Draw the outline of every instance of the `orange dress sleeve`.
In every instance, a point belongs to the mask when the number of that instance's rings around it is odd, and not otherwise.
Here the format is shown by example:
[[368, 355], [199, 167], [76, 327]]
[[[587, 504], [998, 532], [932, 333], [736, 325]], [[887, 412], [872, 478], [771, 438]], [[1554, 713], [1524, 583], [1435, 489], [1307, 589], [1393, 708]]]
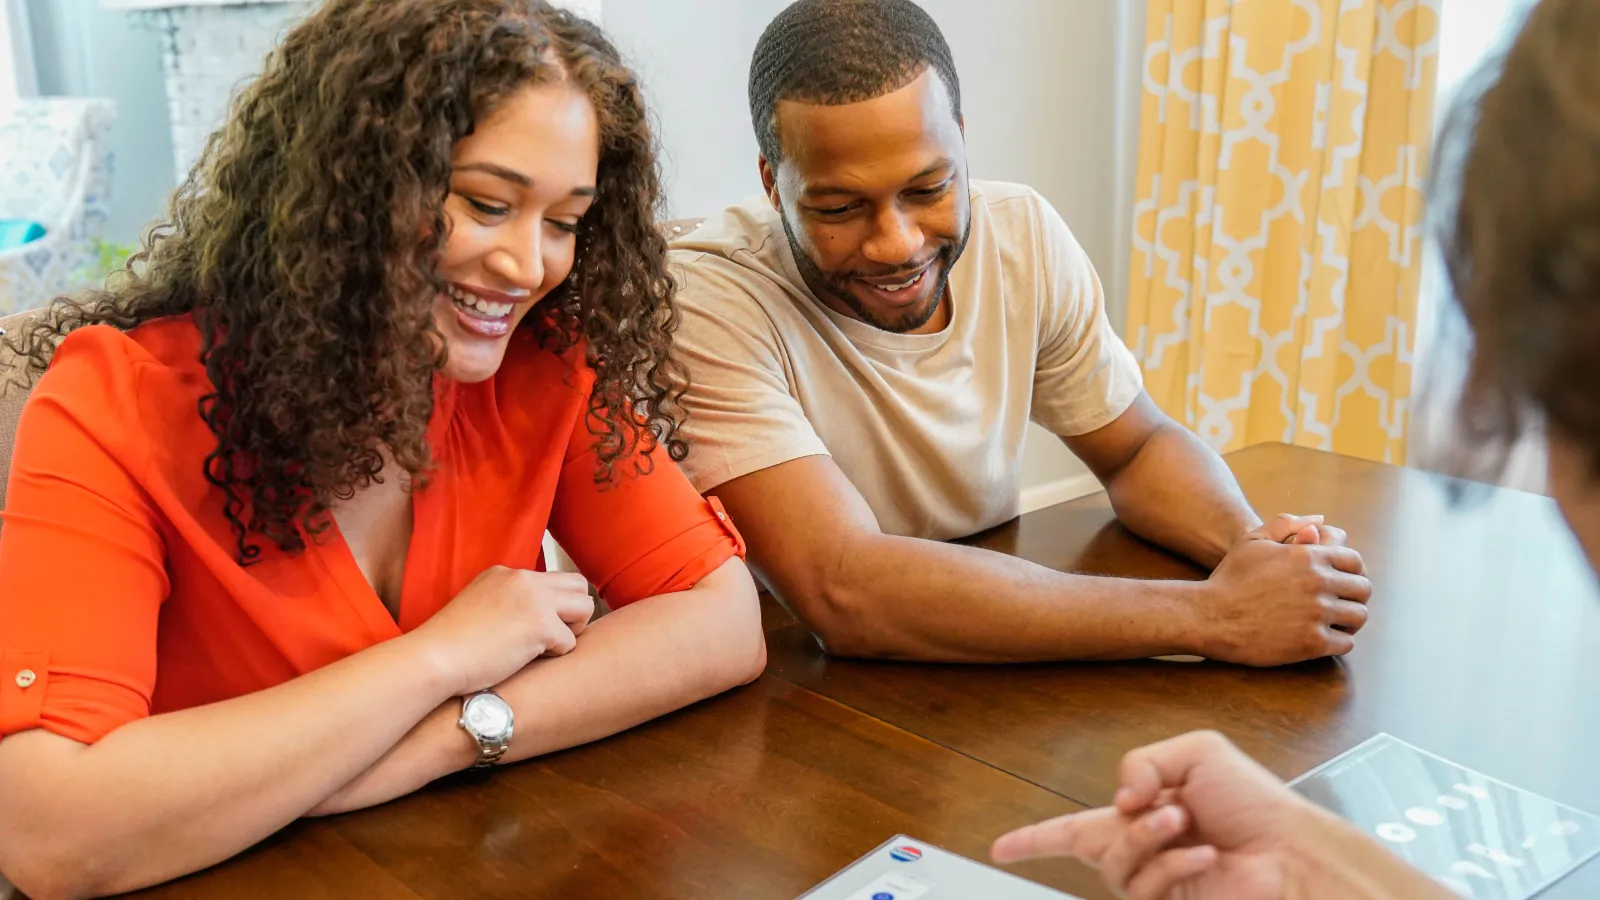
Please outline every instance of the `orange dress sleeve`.
[[96, 325], [68, 336], [24, 406], [18, 429], [0, 533], [0, 737], [39, 727], [83, 743], [92, 743], [124, 723], [148, 715], [156, 677], [158, 618], [170, 588], [159, 516], [139, 480], [150, 454], [147, 432], [138, 425], [140, 367], [129, 355], [141, 350], [116, 330]]
[[549, 522], [550, 532], [612, 609], [655, 595], [686, 590], [734, 556], [744, 557], [744, 542], [718, 501], [701, 497], [660, 446], [651, 455], [646, 474], [636, 474], [637, 455], [616, 461], [611, 484], [596, 484], [598, 462], [585, 403], [575, 418]]

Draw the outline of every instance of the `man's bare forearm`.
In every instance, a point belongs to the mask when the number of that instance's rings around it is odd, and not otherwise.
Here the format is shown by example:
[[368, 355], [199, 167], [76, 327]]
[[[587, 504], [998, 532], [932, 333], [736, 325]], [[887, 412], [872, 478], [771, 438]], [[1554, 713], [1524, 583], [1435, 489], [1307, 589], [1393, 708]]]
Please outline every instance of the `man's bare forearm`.
[[1119, 520], [1129, 530], [1149, 541], [1186, 557], [1209, 569], [1214, 568], [1239, 538], [1263, 523], [1247, 502], [1233, 474], [1219, 456], [1194, 434], [1172, 422], [1157, 429], [1128, 463], [1107, 480], [1107, 492]]
[[[1206, 582], [1142, 581], [1062, 573], [1000, 553], [883, 533], [866, 503], [830, 458], [809, 456], [735, 479], [716, 488], [733, 517], [743, 524], [755, 570], [835, 655], [934, 661], [989, 662], [1122, 659], [1183, 653], [1256, 665], [1279, 665], [1348, 650], [1349, 628], [1359, 628], [1356, 613], [1327, 598], [1352, 597], [1363, 602], [1371, 587], [1359, 573], [1359, 557], [1341, 547], [1290, 547], [1283, 544], [1302, 524], [1291, 518], [1261, 529], [1262, 540], [1239, 540]], [[1127, 468], [1158, 428], [1150, 427], [1095, 454], [1091, 466], [1108, 478]], [[1243, 521], [1204, 532], [1243, 537]], [[1248, 508], [1237, 498], [1237, 511], [1218, 520], [1242, 519]]]
[[898, 536], [873, 534], [856, 537], [831, 574], [822, 580], [820, 595], [791, 603], [811, 625], [830, 652], [838, 655], [953, 662], [1014, 662], [1071, 659], [1110, 660], [1195, 652], [1192, 609], [1208, 585], [1194, 582], [1142, 581], [1061, 573], [1021, 559], [986, 550]]

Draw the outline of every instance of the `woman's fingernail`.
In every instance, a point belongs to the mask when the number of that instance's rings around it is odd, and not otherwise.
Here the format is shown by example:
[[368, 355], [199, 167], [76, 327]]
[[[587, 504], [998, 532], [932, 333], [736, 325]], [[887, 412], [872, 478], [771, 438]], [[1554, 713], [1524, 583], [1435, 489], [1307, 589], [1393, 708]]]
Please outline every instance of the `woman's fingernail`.
[[1177, 808], [1168, 806], [1150, 815], [1146, 820], [1146, 825], [1149, 831], [1157, 833], [1167, 831], [1176, 825], [1178, 816]]
[[1132, 792], [1130, 788], [1124, 787], [1119, 789], [1114, 796], [1114, 805], [1121, 807], [1132, 801]]

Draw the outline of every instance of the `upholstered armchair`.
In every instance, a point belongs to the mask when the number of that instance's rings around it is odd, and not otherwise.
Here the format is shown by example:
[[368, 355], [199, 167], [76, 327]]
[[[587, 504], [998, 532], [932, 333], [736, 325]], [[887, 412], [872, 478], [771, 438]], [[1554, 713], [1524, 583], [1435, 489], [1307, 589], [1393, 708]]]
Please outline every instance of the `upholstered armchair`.
[[42, 306], [53, 297], [81, 287], [80, 278], [96, 259], [95, 239], [103, 236], [109, 210], [111, 161], [108, 141], [116, 110], [110, 100], [53, 97], [0, 102], [0, 219], [34, 220], [45, 228], [44, 237], [0, 251], [0, 315]]

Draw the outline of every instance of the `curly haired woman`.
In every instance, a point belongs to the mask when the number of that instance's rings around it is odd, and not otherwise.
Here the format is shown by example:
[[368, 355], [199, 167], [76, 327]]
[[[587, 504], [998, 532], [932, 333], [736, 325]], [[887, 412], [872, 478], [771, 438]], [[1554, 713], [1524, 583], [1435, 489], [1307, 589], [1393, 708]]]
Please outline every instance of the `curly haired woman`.
[[[381, 804], [458, 769], [525, 758], [600, 738], [755, 678], [765, 663], [758, 607], [739, 539], [714, 501], [701, 500], [673, 465], [684, 453], [668, 350], [674, 326], [664, 244], [652, 226], [660, 193], [652, 138], [635, 78], [594, 25], [536, 0], [331, 0], [290, 33], [216, 135], [141, 256], [103, 290], [60, 302], [14, 341], [34, 385], [17, 434], [0, 558], [0, 870], [33, 897], [98, 895], [150, 885], [226, 859], [299, 817]], [[549, 528], [584, 574], [544, 573], [541, 537]], [[589, 581], [615, 611], [594, 623]]]

